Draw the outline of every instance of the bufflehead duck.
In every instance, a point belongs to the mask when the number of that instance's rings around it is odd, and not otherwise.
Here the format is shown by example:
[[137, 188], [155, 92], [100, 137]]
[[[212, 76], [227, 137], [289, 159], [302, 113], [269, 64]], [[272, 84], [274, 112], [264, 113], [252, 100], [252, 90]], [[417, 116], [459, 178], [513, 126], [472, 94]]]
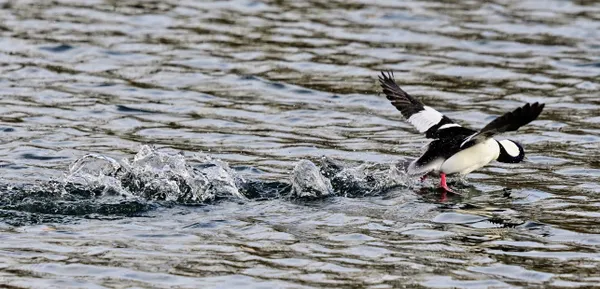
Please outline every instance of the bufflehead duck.
[[505, 140], [497, 141], [491, 136], [508, 131], [514, 131], [536, 119], [540, 114], [545, 105], [536, 102], [532, 104], [528, 103], [495, 119], [480, 130], [476, 131], [461, 126], [434, 109], [424, 104], [401, 89], [394, 81], [393, 73], [387, 73], [382, 72], [379, 80], [384, 93], [391, 102], [401, 113], [420, 133], [424, 133], [427, 138], [434, 139], [426, 147], [426, 151], [409, 165], [407, 169], [408, 174], [425, 176], [431, 173], [437, 173], [441, 176], [440, 185], [445, 191], [451, 192], [446, 183], [446, 175], [454, 174], [465, 175], [486, 165], [494, 160], [506, 163], [520, 163], [524, 158], [524, 150], [520, 144], [511, 140]]

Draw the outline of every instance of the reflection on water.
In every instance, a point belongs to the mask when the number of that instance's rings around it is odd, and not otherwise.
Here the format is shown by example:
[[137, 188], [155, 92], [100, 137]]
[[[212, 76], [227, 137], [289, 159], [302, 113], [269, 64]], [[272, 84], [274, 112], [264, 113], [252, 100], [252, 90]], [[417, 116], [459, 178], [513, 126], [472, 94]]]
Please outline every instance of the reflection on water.
[[[600, 277], [599, 197], [600, 100], [600, 5], [595, 1], [214, 1], [4, 1], [0, 6], [0, 174], [0, 284], [15, 287], [97, 288], [101, 287], [264, 288], [417, 287], [448, 288], [569, 287], [596, 286]], [[524, 144], [530, 161], [522, 165], [494, 164], [452, 184], [464, 194], [440, 204], [434, 181], [420, 182], [406, 178], [399, 168], [418, 153], [424, 142], [379, 92], [375, 76], [380, 69], [393, 70], [401, 86], [462, 124], [478, 129], [498, 115], [528, 101], [548, 103], [541, 118], [509, 137]], [[314, 193], [306, 201], [297, 190]]]

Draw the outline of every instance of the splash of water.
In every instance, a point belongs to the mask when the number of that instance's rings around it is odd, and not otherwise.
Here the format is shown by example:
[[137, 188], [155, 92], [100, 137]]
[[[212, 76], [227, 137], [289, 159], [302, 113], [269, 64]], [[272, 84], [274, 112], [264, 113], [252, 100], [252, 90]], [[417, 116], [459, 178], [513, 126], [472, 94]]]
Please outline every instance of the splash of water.
[[333, 194], [333, 188], [329, 179], [322, 175], [319, 168], [312, 162], [308, 160], [301, 160], [295, 167], [292, 173], [291, 179], [292, 187], [292, 196], [300, 198], [312, 199], [325, 197]]
[[72, 163], [63, 180], [64, 186], [63, 194], [73, 194], [85, 197], [116, 196], [132, 197], [133, 195], [123, 188], [119, 179], [118, 174], [123, 167], [118, 161], [106, 156], [95, 154], [89, 154]]
[[348, 166], [325, 156], [320, 159], [321, 171], [325, 177], [330, 179], [333, 186], [338, 194], [345, 196], [352, 197], [372, 195], [383, 193], [393, 188], [400, 186], [409, 186], [410, 178], [406, 175], [405, 170], [401, 168], [400, 164], [362, 164], [358, 166]]
[[62, 180], [39, 185], [16, 187], [10, 186], [0, 187], [0, 211], [15, 224], [34, 222], [43, 222], [53, 215], [92, 216], [106, 218], [112, 216], [128, 216], [137, 215], [162, 205], [181, 204], [203, 204], [222, 199], [245, 200], [249, 198], [256, 199], [269, 199], [289, 196], [299, 199], [307, 200], [338, 196], [358, 197], [380, 194], [393, 187], [406, 185], [407, 179], [401, 168], [394, 164], [365, 164], [354, 166], [324, 157], [316, 164], [308, 160], [298, 161], [289, 179], [280, 181], [246, 180], [241, 177], [224, 162], [201, 153], [189, 155], [166, 153], [145, 144], [133, 158], [119, 161], [104, 155], [89, 154], [72, 163]]
[[338, 195], [348, 197], [360, 197], [380, 194], [399, 186], [407, 187], [409, 183], [409, 178], [399, 164], [363, 164], [356, 166], [352, 166], [333, 159], [328, 157], [322, 157], [319, 161], [320, 168], [309, 160], [301, 160], [294, 168], [291, 179], [292, 189], [293, 196], [304, 198], [317, 198]]
[[128, 198], [142, 198], [146, 200], [174, 201], [181, 203], [201, 203], [221, 198], [233, 197], [239, 199], [244, 199], [237, 186], [245, 181], [236, 175], [226, 163], [211, 158], [205, 155], [196, 155], [195, 159], [202, 163], [198, 166], [193, 166], [187, 162], [184, 154], [170, 154], [161, 152], [150, 146], [144, 144], [132, 160], [125, 159], [120, 162], [108, 157], [99, 155], [88, 155], [74, 162], [64, 180], [68, 192], [91, 192], [88, 196], [100, 197], [117, 196]]

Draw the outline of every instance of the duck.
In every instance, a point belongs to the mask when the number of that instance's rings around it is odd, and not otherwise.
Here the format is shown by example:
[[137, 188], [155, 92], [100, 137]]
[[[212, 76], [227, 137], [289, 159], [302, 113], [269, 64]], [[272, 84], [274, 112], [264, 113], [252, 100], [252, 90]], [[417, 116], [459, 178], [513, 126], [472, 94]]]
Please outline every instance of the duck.
[[445, 192], [456, 193], [448, 187], [446, 180], [447, 175], [457, 175], [464, 176], [487, 165], [494, 160], [503, 163], [521, 163], [525, 158], [525, 151], [521, 144], [513, 140], [505, 139], [498, 141], [493, 137], [505, 132], [514, 131], [538, 118], [544, 108], [545, 104], [536, 102], [526, 104], [496, 118], [479, 130], [470, 129], [461, 125], [407, 93], [395, 81], [392, 71], [382, 71], [379, 80], [383, 92], [391, 103], [416, 130], [427, 138], [432, 140], [424, 148], [424, 152], [417, 158], [409, 164], [406, 170], [409, 176], [421, 176], [422, 181], [429, 175], [440, 175], [440, 187]]

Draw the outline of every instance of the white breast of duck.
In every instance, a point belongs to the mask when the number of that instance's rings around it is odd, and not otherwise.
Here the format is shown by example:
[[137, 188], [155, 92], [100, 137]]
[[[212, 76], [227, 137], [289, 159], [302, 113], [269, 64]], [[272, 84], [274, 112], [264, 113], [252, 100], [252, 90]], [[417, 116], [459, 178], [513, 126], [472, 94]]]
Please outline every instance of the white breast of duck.
[[492, 138], [488, 139], [458, 151], [447, 158], [441, 157], [435, 159], [420, 167], [416, 160], [412, 162], [408, 169], [409, 174], [419, 174], [431, 171], [438, 173], [466, 175], [486, 165], [495, 160], [506, 163], [516, 163], [521, 162], [524, 158], [524, 151], [521, 145], [514, 141], [510, 140], [506, 140], [498, 141]]
[[495, 139], [491, 138], [483, 142], [478, 143], [456, 153], [442, 163], [439, 169], [440, 172], [447, 174], [458, 174], [465, 175], [486, 165], [500, 156], [500, 147], [498, 143]]

